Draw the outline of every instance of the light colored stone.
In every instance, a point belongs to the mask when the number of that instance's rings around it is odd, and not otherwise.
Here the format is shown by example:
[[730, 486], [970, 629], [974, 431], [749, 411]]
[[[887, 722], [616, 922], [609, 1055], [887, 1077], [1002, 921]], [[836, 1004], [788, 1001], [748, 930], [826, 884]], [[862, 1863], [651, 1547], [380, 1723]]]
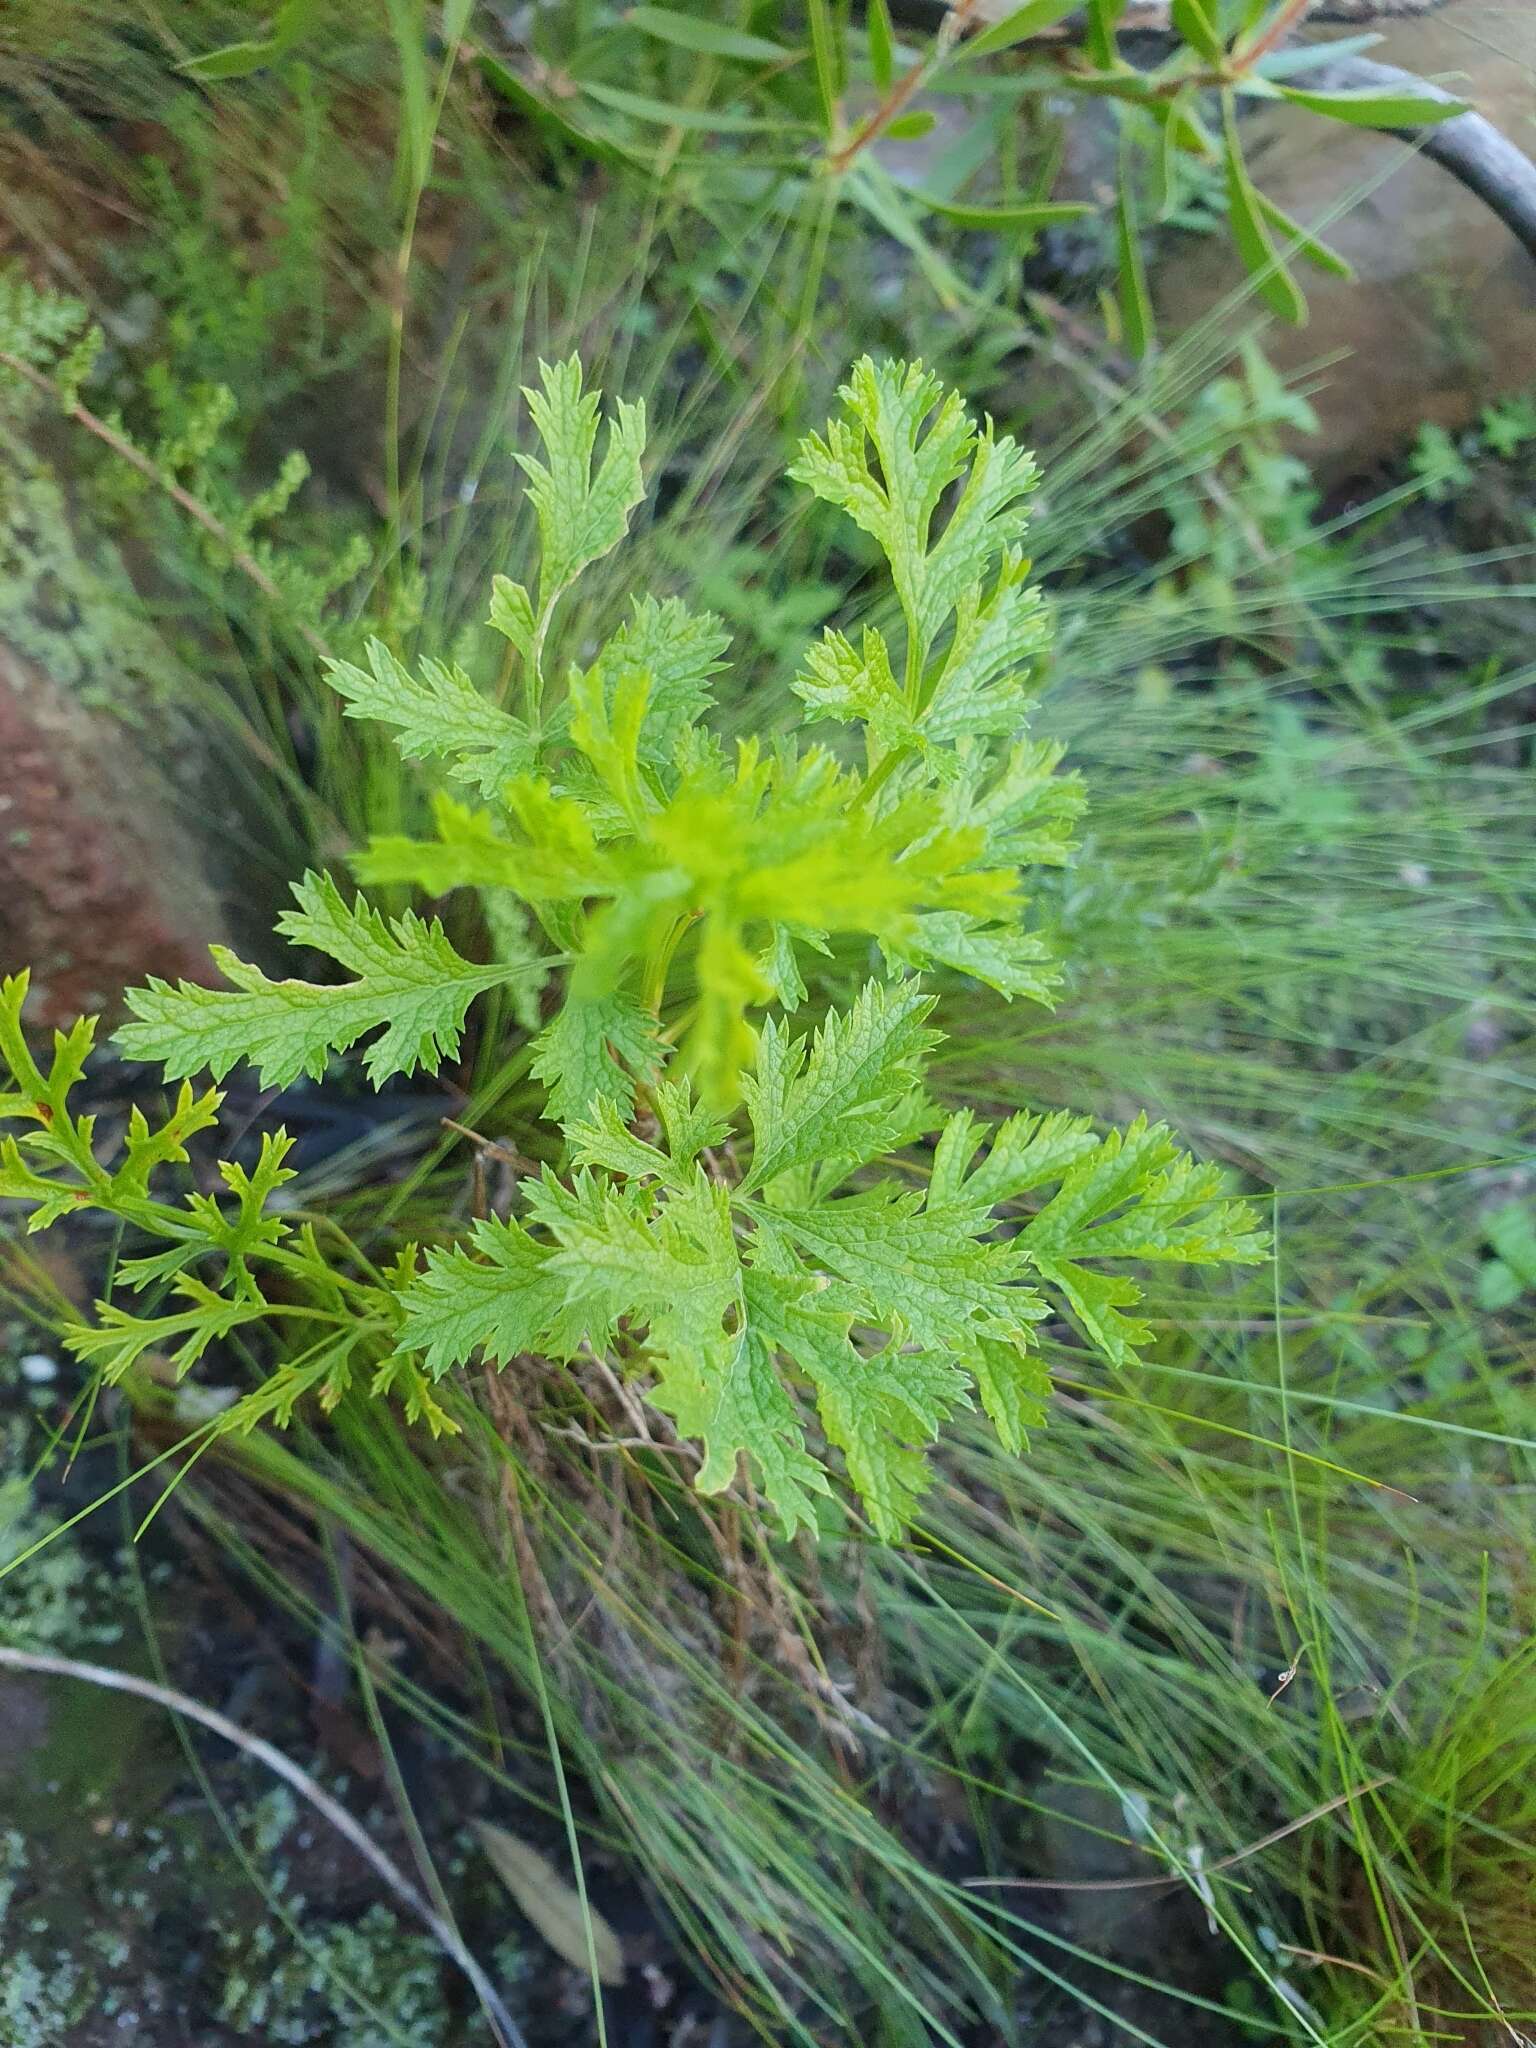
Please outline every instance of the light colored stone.
[[[1265, 346], [1280, 369], [1296, 374], [1340, 354], [1344, 359], [1321, 371], [1316, 400], [1324, 431], [1307, 452], [1327, 480], [1366, 473], [1397, 451], [1425, 420], [1458, 429], [1494, 397], [1536, 386], [1536, 263], [1484, 204], [1398, 139], [1283, 108], [1253, 116], [1243, 127], [1251, 171], [1261, 190], [1325, 239], [1356, 267], [1353, 285], [1301, 266], [1311, 316], [1305, 329], [1271, 325]], [[1383, 40], [1371, 55], [1459, 91], [1529, 154], [1536, 155], [1536, 0], [1451, 0], [1425, 19], [1382, 24]], [[1154, 285], [1166, 333], [1184, 331], [1223, 300], [1241, 279], [1229, 241], [1193, 238], [1159, 264]]]

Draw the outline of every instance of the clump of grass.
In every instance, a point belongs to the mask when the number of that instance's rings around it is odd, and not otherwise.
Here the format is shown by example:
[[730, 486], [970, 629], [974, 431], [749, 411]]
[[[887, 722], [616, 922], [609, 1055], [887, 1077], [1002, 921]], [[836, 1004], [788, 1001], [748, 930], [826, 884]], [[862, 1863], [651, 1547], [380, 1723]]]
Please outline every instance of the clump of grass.
[[[1404, 1743], [1396, 1782], [1384, 1789], [1361, 1831], [1370, 1847], [1362, 1857], [1359, 1909], [1370, 1938], [1403, 1959], [1422, 1958], [1401, 1971], [1396, 2021], [1424, 2033], [1470, 2031], [1497, 2023], [1511, 2031], [1536, 2023], [1536, 1970], [1530, 1939], [1533, 1892], [1532, 1846], [1536, 1839], [1536, 1797], [1532, 1791], [1530, 1728], [1536, 1723], [1536, 1657], [1529, 1634], [1515, 1644], [1476, 1642], [1445, 1670], [1425, 1673], [1425, 1719], [1412, 1744]], [[1437, 1713], [1432, 1688], [1437, 1677], [1442, 1689]]]

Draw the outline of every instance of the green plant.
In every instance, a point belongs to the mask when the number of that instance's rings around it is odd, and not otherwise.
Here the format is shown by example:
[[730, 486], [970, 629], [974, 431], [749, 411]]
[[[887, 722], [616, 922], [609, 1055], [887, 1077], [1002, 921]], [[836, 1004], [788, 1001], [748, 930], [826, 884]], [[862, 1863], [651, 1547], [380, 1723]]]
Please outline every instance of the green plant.
[[1431, 502], [1440, 503], [1447, 501], [1472, 481], [1473, 471], [1455, 439], [1438, 423], [1426, 423], [1419, 428], [1410, 456], [1410, 468], [1424, 494]]
[[[1305, 8], [1289, 0], [1175, 0], [1155, 42], [1122, 40], [1125, 0], [1031, 0], [989, 22], [970, 0], [946, 9], [930, 35], [900, 37], [885, 0], [854, 11], [812, 0], [801, 35], [774, 14], [772, 36], [719, 20], [719, 9], [692, 6], [553, 11], [533, 18], [519, 49], [472, 31], [467, 50], [484, 82], [536, 125], [556, 162], [576, 156], [665, 176], [675, 201], [737, 226], [764, 205], [796, 221], [814, 296], [836, 212], [848, 209], [913, 251], [927, 284], [951, 307], [973, 296], [963, 273], [935, 238], [954, 228], [988, 231], [1018, 245], [1094, 211], [1088, 203], [1051, 197], [1061, 162], [1060, 127], [1107, 105], [1120, 122], [1123, 157], [1111, 213], [1123, 338], [1140, 355], [1155, 337], [1140, 240], [1146, 227], [1132, 150], [1154, 160], [1159, 217], [1176, 219], [1193, 170], [1209, 216], [1222, 220], [1258, 294], [1284, 319], [1304, 320], [1307, 302], [1293, 272], [1301, 263], [1348, 276], [1345, 262], [1256, 187], [1247, 161], [1238, 110], [1256, 101], [1288, 104], [1301, 115], [1388, 129], [1448, 119], [1464, 107], [1419, 90], [1416, 81], [1327, 89], [1306, 74], [1319, 57], [1288, 42]], [[893, 177], [881, 145], [929, 139], [918, 177]], [[942, 117], [957, 110], [965, 138], [946, 143]]]
[[[967, 200], [1035, 202], [1045, 64], [1013, 75], [983, 59], [951, 74], [958, 145], [934, 130], [922, 191], [958, 203], [941, 214], [862, 149], [826, 180], [815, 144], [598, 114], [587, 77], [705, 112], [722, 103], [706, 65], [614, 10], [543, 9], [508, 59], [550, 112], [487, 107], [463, 50], [438, 141], [401, 92], [403, 197], [430, 173], [422, 253], [489, 248], [477, 264], [410, 267], [402, 543], [422, 572], [422, 616], [370, 623], [414, 677], [422, 650], [457, 659], [499, 703], [494, 637], [477, 631], [491, 569], [529, 558], [529, 508], [504, 446], [534, 353], [563, 357], [577, 341], [611, 387], [646, 394], [661, 507], [568, 595], [551, 639], [586, 666], [628, 587], [687, 595], [724, 612], [737, 640], [714, 723], [746, 730], [787, 696], [780, 684], [803, 638], [836, 614], [853, 551], [830, 515], [790, 518], [770, 484], [826, 357], [923, 354], [1028, 445], [1050, 438], [1038, 567], [1053, 587], [1051, 687], [1035, 732], [1064, 742], [1095, 793], [1082, 855], [1038, 881], [1037, 916], [1066, 970], [1056, 1009], [1002, 1002], [946, 971], [927, 1070], [934, 1093], [1001, 1119], [1021, 1108], [1165, 1120], [1284, 1194], [1279, 1276], [1153, 1268], [1137, 1315], [1153, 1332], [1145, 1365], [1125, 1375], [1050, 1321], [1034, 1326], [1065, 1423], [1003, 1450], [986, 1421], [961, 1410], [919, 1506], [915, 1543], [771, 1545], [753, 1513], [698, 1501], [673, 1476], [694, 1468], [654, 1417], [636, 1426], [633, 1387], [522, 1357], [507, 1371], [418, 1380], [462, 1434], [427, 1444], [393, 1402], [299, 1403], [287, 1435], [258, 1429], [182, 1475], [178, 1498], [265, 1596], [331, 1633], [336, 1615], [242, 1517], [237, 1472], [254, 1469], [296, 1525], [343, 1529], [437, 1633], [462, 1632], [462, 1686], [387, 1668], [390, 1705], [484, 1770], [488, 1794], [546, 1797], [551, 1762], [571, 1775], [572, 1853], [600, 1872], [616, 1849], [655, 1895], [681, 1945], [775, 2041], [1037, 2039], [1069, 1993], [1137, 2037], [1184, 2045], [1201, 2025], [1200, 1993], [1243, 2009], [1203, 2022], [1340, 2048], [1437, 2003], [1524, 2025], [1529, 1996], [1506, 1967], [1442, 1997], [1436, 1945], [1452, 1921], [1423, 1896], [1418, 1756], [1436, 1824], [1474, 1847], [1476, 1802], [1427, 1783], [1457, 1765], [1446, 1648], [1463, 1641], [1488, 1560], [1489, 1664], [1529, 1632], [1528, 1301], [1477, 1315], [1516, 1270], [1490, 1258], [1485, 1172], [1529, 1144], [1531, 786], [1516, 676], [1473, 659], [1520, 645], [1482, 577], [1373, 568], [1340, 528], [1318, 529], [1253, 371], [1224, 380], [1220, 337], [1162, 350], [1124, 389], [1044, 341], [1094, 391], [1090, 430], [1032, 375], [1018, 376], [1018, 253], [1032, 231]], [[103, 147], [121, 124], [98, 122], [91, 165], [148, 212], [153, 261], [123, 236], [113, 278], [163, 298], [142, 343], [119, 341], [89, 386], [120, 403], [146, 448], [145, 373], [167, 343], [186, 387], [226, 381], [242, 399], [221, 444], [269, 415], [264, 319], [279, 304], [285, 340], [309, 333], [289, 298], [242, 290], [222, 231], [250, 240], [251, 279], [287, 262], [272, 217], [308, 190], [325, 223], [327, 270], [393, 316], [407, 294], [379, 291], [403, 205], [383, 205], [399, 72], [376, 33], [373, 60], [336, 62], [323, 36], [206, 97], [156, 68], [154, 103], [197, 100], [213, 181], [178, 147], [179, 217]], [[171, 580], [206, 697], [248, 662], [262, 739], [312, 824], [268, 856], [274, 875], [322, 865], [368, 831], [421, 830], [413, 799], [447, 764], [406, 762], [378, 722], [344, 716], [305, 650], [274, 671], [271, 600], [189, 551], [169, 504], [150, 545]], [[533, 1001], [533, 973], [481, 997], [456, 1074], [488, 1140], [379, 1177], [352, 1159], [310, 1168], [275, 1192], [292, 1233], [312, 1222], [335, 1270], [367, 1282], [406, 1236], [441, 1245], [514, 1148], [557, 1161], [508, 1000]], [[1037, 1804], [1088, 1780], [1133, 1877], [1210, 1886], [1223, 1934], [1211, 1969], [1168, 2006], [1073, 1946], [1072, 1894], [1011, 1914], [973, 1874], [1053, 1875], [1031, 1827]], [[205, 1364], [273, 1386], [328, 1325], [270, 1316], [236, 1327]], [[463, 890], [443, 909], [462, 955], [526, 945], [526, 912], [506, 889]], [[122, 37], [122, 10], [71, 0], [71, 20], [112, 12], [92, 100], [138, 116], [151, 36]], [[282, 514], [280, 539], [350, 477], [312, 426], [312, 385], [280, 408], [322, 480]], [[1515, 1807], [1485, 1879], [1518, 1930], [1532, 1862]], [[1220, 224], [1225, 171], [1178, 150], [1163, 185]], [[310, 65], [331, 159], [299, 177], [293, 125]], [[849, 59], [844, 125], [862, 118], [862, 9], [832, 11], [832, 43]], [[844, 1003], [869, 971], [857, 940], [816, 965], [816, 1002]], [[381, 470], [367, 356], [346, 451], [375, 487]], [[1529, 1713], [1488, 1690], [1513, 1782], [1530, 1781]], [[573, 126], [610, 121], [642, 171], [608, 151], [595, 179]], [[183, 50], [257, 31], [212, 0], [206, 36], [174, 16]], [[399, 51], [428, 51], [440, 11], [390, 8]], [[517, 1756], [521, 1702], [547, 1699], [549, 1756]], [[1175, 519], [1174, 559], [1148, 562], [1130, 536]], [[164, 1399], [148, 1353], [128, 1377], [137, 1406]], [[806, 64], [736, 104], [768, 116]], [[1126, 129], [1154, 165], [1158, 118], [1136, 108]], [[304, 1305], [291, 1274], [255, 1264], [262, 1290]], [[385, 1303], [355, 1359], [370, 1370], [387, 1340]], [[368, 667], [339, 605], [325, 638]], [[535, 184], [551, 262], [518, 211]], [[79, 236], [25, 236], [51, 268]], [[353, 297], [332, 302], [330, 340], [346, 342]], [[1391, 1802], [1390, 1825], [1362, 1826], [1365, 1801]]]
[[1500, 1207], [1487, 1221], [1487, 1243], [1492, 1254], [1479, 1269], [1477, 1291], [1479, 1306], [1493, 1313], [1508, 1308], [1536, 1287], [1536, 1217], [1529, 1202], [1514, 1201]]
[[1502, 458], [1511, 458], [1536, 437], [1536, 398], [1528, 393], [1517, 393], [1483, 407], [1479, 422], [1481, 440], [1490, 451]]
[[[890, 562], [903, 636], [823, 634], [794, 683], [806, 718], [851, 725], [863, 744], [862, 768], [790, 738], [725, 747], [701, 724], [721, 646], [714, 621], [644, 597], [590, 664], [555, 670], [549, 646], [562, 598], [586, 566], [618, 545], [642, 493], [643, 409], [620, 404], [594, 470], [599, 407], [573, 358], [529, 397], [545, 458], [523, 457], [543, 539], [537, 592], [498, 578], [491, 616], [522, 664], [522, 716], [486, 701], [460, 669], [429, 663], [413, 677], [376, 643], [370, 668], [332, 665], [352, 715], [385, 719], [408, 755], [446, 758], [450, 773], [496, 801], [481, 812], [444, 799], [436, 842], [377, 841], [361, 867], [371, 879], [476, 887], [518, 899], [536, 923], [488, 965], [465, 960], [434, 922], [385, 918], [320, 876], [305, 877], [281, 929], [355, 977], [344, 983], [279, 982], [220, 950], [228, 992], [154, 982], [133, 995], [123, 1050], [159, 1062], [183, 1090], [159, 1129], [136, 1113], [119, 1167], [103, 1168], [69, 1098], [92, 1040], [82, 1024], [39, 1069], [20, 1034], [21, 981], [6, 985], [0, 1037], [16, 1089], [0, 1109], [37, 1129], [6, 1144], [0, 1191], [31, 1203], [34, 1228], [88, 1204], [166, 1243], [121, 1268], [130, 1287], [169, 1287], [179, 1305], [149, 1316], [106, 1303], [72, 1348], [118, 1381], [152, 1348], [185, 1372], [213, 1343], [254, 1322], [313, 1324], [316, 1342], [222, 1420], [227, 1429], [286, 1417], [306, 1390], [334, 1404], [365, 1360], [437, 1428], [447, 1424], [430, 1384], [473, 1358], [610, 1356], [701, 1449], [700, 1490], [724, 1490], [744, 1453], [786, 1531], [814, 1523], [827, 1478], [793, 1394], [807, 1386], [877, 1530], [895, 1537], [927, 1478], [920, 1448], [974, 1391], [1011, 1451], [1044, 1412], [1033, 1328], [1059, 1306], [1116, 1366], [1148, 1339], [1123, 1261], [1244, 1261], [1263, 1253], [1250, 1213], [1154, 1126], [1099, 1136], [1085, 1117], [1018, 1115], [990, 1131], [967, 1108], [945, 1117], [923, 1091], [923, 1068], [938, 1039], [916, 969], [970, 974], [1008, 995], [1047, 999], [1055, 978], [1040, 939], [1021, 925], [1020, 869], [1065, 860], [1080, 791], [1054, 772], [1060, 750], [1025, 736], [1026, 680], [1046, 633], [1020, 544], [1034, 465], [1011, 440], [978, 428], [923, 368], [858, 363], [825, 436], [805, 440], [793, 474], [873, 536]], [[399, 1256], [383, 1278], [269, 1207], [288, 1172], [285, 1136], [268, 1137], [256, 1168], [220, 1165], [233, 1204], [195, 1193], [179, 1208], [152, 1197], [148, 1181], [217, 1116], [217, 1093], [194, 1097], [186, 1077], [248, 1060], [280, 1087], [376, 1031], [365, 1061], [375, 1083], [454, 1055], [474, 996], [510, 984], [526, 1009], [550, 982], [552, 1013], [527, 1050], [562, 1141], [562, 1164], [522, 1182], [523, 1215], [481, 1219], [467, 1243]], [[841, 942], [878, 947], [883, 966], [810, 1037], [783, 1022], [808, 996], [801, 963]]]
[[115, 409], [99, 416], [82, 402], [82, 390], [97, 368], [105, 337], [81, 301], [38, 288], [15, 267], [0, 271], [0, 406], [9, 412], [21, 399], [23, 415], [38, 397], [90, 432], [112, 457], [106, 494], [131, 507], [149, 491], [173, 501], [199, 538], [209, 568], [219, 576], [234, 568], [272, 607], [273, 615], [313, 650], [324, 650], [319, 617], [338, 590], [355, 579], [368, 559], [368, 544], [356, 533], [334, 551], [275, 545], [267, 530], [283, 517], [310, 471], [303, 452], [291, 449], [266, 487], [249, 491], [230, 475], [232, 464], [223, 436], [237, 405], [234, 393], [221, 383], [180, 386], [158, 365], [147, 378], [153, 425], [135, 434]]

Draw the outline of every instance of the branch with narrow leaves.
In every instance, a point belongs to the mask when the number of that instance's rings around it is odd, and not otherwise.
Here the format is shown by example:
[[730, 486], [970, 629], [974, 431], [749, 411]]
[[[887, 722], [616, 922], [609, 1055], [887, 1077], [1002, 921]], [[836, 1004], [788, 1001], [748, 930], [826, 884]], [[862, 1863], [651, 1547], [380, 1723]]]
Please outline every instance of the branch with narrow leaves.
[[[1531, 255], [1536, 258], [1536, 163], [1484, 116], [1470, 109], [1434, 126], [1385, 126], [1382, 130], [1415, 142], [1423, 153], [1474, 193], [1508, 226]], [[1323, 65], [1309, 74], [1309, 82], [1319, 90], [1334, 92], [1364, 91], [1405, 92], [1446, 104], [1459, 104], [1455, 96], [1405, 70], [1361, 56], [1351, 56]]]
[[[1311, 0], [1310, 6], [1297, 10], [1295, 18], [1311, 24], [1358, 24], [1406, 18], [1436, 11], [1446, 0]], [[1171, 0], [1130, 0], [1116, 26], [1124, 33], [1159, 33], [1171, 31]], [[890, 15], [902, 25], [931, 32], [947, 11], [942, 0], [890, 0]], [[1081, 34], [1084, 10], [1078, 9], [1039, 29], [1029, 40], [1057, 41]], [[975, 26], [980, 31], [1013, 13], [1013, 0], [992, 0], [979, 11]]]
[[978, 9], [978, 0], [959, 0], [944, 13], [932, 48], [892, 84], [881, 100], [844, 145], [829, 157], [827, 168], [834, 176], [845, 173], [864, 149], [881, 136], [972, 23]]

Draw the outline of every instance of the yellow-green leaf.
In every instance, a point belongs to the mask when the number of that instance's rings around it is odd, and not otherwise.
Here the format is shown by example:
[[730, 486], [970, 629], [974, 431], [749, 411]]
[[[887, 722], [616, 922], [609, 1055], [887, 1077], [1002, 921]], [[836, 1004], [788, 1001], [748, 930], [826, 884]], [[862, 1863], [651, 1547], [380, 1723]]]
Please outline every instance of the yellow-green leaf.
[[654, 38], [689, 51], [750, 63], [780, 63], [791, 55], [782, 45], [702, 16], [690, 15], [659, 6], [640, 5], [629, 8], [623, 18], [631, 25]]
[[1024, 4], [966, 42], [960, 54], [966, 57], [986, 56], [1010, 47], [1027, 38], [1055, 25], [1078, 8], [1079, 0], [1027, 0]]
[[866, 29], [871, 75], [876, 88], [883, 93], [890, 87], [894, 76], [894, 34], [886, 0], [870, 0], [866, 12]]
[[1286, 243], [1294, 243], [1300, 254], [1329, 274], [1348, 280], [1355, 276], [1354, 268], [1346, 259], [1320, 240], [1264, 193], [1256, 191], [1258, 203], [1266, 221]]
[[603, 1985], [615, 1987], [624, 1981], [627, 1966], [619, 1939], [607, 1922], [545, 1856], [503, 1828], [476, 1821], [474, 1831], [495, 1872], [523, 1915], [565, 1961], [582, 1970], [592, 1970]]
[[1094, 209], [1086, 202], [1061, 202], [1047, 201], [994, 204], [971, 204], [946, 200], [915, 189], [910, 195], [924, 206], [961, 226], [981, 230], [1033, 231], [1091, 213]]
[[838, 122], [838, 103], [842, 87], [842, 72], [838, 34], [827, 0], [808, 0], [808, 12], [816, 77], [824, 132], [829, 139], [836, 133]]
[[1131, 353], [1139, 358], [1147, 353], [1155, 337], [1155, 318], [1147, 280], [1138, 224], [1129, 180], [1123, 175], [1119, 182], [1116, 222], [1116, 237], [1119, 288], [1118, 295], [1126, 344]]
[[930, 132], [934, 128], [936, 116], [929, 109], [917, 109], [897, 117], [889, 122], [884, 131], [885, 137], [890, 140], [903, 141], [916, 139]]
[[1129, 0], [1087, 0], [1086, 44], [1091, 61], [1107, 69], [1116, 65], [1119, 59], [1116, 35], [1116, 25], [1126, 10]]
[[647, 123], [694, 131], [728, 133], [767, 133], [778, 134], [804, 130], [805, 124], [784, 120], [765, 119], [721, 109], [701, 108], [657, 99], [593, 81], [583, 81], [581, 89], [588, 98], [616, 112]]
[[1467, 102], [1405, 91], [1393, 92], [1370, 88], [1356, 90], [1322, 91], [1282, 85], [1275, 87], [1280, 97], [1318, 114], [1350, 124], [1385, 129], [1412, 128], [1440, 124], [1469, 110]]
[[1307, 302], [1285, 267], [1269, 231], [1258, 194], [1248, 174], [1237, 135], [1235, 115], [1229, 99], [1225, 111], [1228, 198], [1234, 243], [1265, 304], [1292, 324], [1304, 324]]
[[1170, 13], [1173, 27], [1189, 46], [1211, 62], [1220, 62], [1225, 54], [1222, 41], [1203, 0], [1172, 0]]

